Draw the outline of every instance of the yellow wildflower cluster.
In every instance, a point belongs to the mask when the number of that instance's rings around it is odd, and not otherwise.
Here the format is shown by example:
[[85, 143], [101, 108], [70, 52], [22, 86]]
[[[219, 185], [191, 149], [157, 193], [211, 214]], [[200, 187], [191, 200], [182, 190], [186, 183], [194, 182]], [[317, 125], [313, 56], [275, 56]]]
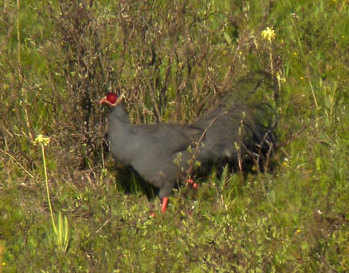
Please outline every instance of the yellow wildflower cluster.
[[261, 34], [262, 38], [270, 42], [274, 39], [275, 39], [276, 35], [274, 29], [272, 28], [267, 27], [266, 29], [261, 32]]
[[34, 145], [42, 144], [43, 146], [47, 146], [50, 142], [50, 138], [48, 137], [46, 137], [41, 134], [40, 134], [35, 138], [34, 143]]

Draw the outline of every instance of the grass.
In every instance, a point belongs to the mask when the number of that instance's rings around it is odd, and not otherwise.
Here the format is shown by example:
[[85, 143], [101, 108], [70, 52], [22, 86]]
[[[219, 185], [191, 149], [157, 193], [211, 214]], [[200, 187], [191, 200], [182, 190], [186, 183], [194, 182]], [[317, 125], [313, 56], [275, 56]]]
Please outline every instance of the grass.
[[[0, 267], [0, 272], [349, 272], [349, 167], [348, 69], [349, 17], [348, 1], [323, 0], [281, 1], [147, 1], [93, 2], [49, 1], [45, 4], [20, 0], [0, 2]], [[145, 193], [150, 191], [133, 175], [125, 171], [115, 170], [113, 161], [104, 149], [104, 114], [96, 102], [108, 90], [122, 89], [127, 95], [127, 107], [134, 123], [168, 122], [189, 122], [213, 105], [219, 94], [230, 92], [237, 98], [244, 95], [244, 91], [232, 88], [237, 79], [250, 71], [263, 69], [277, 77], [280, 90], [276, 97], [266, 89], [257, 94], [257, 100], [265, 100], [274, 105], [280, 117], [278, 130], [281, 146], [274, 155], [274, 170], [270, 173], [249, 174], [245, 179], [238, 173], [226, 173], [218, 179], [214, 173], [194, 192], [188, 186], [174, 190], [167, 214], [150, 217], [151, 211], [159, 211], [159, 199], [148, 200]], [[42, 151], [32, 144], [38, 134], [49, 136], [51, 141], [45, 148], [45, 164], [42, 160]], [[265, 39], [261, 33], [269, 27], [275, 31], [274, 39]], [[69, 229], [69, 240], [65, 235]]]

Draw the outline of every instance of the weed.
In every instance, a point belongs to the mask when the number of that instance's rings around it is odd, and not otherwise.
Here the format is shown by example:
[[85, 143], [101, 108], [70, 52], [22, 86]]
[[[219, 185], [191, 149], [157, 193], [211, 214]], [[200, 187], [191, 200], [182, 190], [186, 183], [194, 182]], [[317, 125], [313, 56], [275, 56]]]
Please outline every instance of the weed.
[[57, 220], [57, 224], [56, 224], [52, 207], [49, 189], [48, 182], [47, 169], [46, 162], [45, 151], [44, 147], [50, 143], [50, 138], [39, 135], [35, 138], [34, 143], [36, 145], [40, 145], [41, 149], [43, 164], [45, 179], [47, 198], [49, 206], [52, 226], [54, 234], [54, 240], [59, 250], [65, 253], [67, 250], [69, 242], [69, 229], [68, 220], [65, 215], [63, 219], [61, 212], [59, 212]]

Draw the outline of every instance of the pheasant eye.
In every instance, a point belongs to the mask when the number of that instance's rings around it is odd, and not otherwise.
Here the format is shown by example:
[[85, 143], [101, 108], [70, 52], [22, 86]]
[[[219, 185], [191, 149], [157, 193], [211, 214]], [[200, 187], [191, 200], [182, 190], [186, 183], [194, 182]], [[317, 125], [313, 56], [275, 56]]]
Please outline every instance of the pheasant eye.
[[108, 100], [111, 104], [115, 104], [115, 101], [116, 103], [118, 97], [117, 96], [115, 93], [108, 93], [106, 97], [107, 98], [107, 102]]

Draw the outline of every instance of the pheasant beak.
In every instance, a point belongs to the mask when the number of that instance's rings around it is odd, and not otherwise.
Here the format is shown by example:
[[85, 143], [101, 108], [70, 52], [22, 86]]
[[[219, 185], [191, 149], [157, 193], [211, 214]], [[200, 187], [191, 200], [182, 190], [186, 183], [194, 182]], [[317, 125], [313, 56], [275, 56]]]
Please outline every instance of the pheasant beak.
[[113, 106], [113, 104], [112, 104], [108, 101], [106, 96], [104, 97], [101, 99], [100, 98], [99, 104], [102, 105], [103, 103]]

